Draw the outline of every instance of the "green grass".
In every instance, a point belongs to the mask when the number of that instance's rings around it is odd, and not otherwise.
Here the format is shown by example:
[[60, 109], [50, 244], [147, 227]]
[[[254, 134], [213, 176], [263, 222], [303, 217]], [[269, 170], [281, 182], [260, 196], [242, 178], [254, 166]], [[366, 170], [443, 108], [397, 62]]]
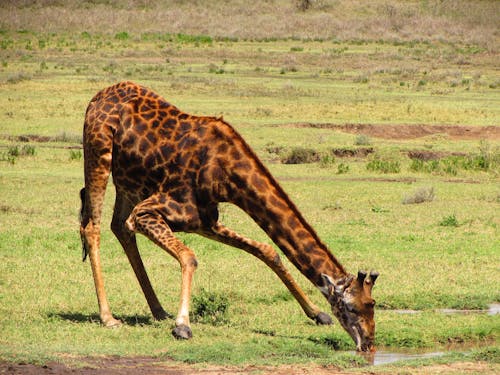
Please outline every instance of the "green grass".
[[[35, 362], [99, 355], [156, 356], [185, 362], [245, 365], [262, 364], [329, 364], [344, 367], [358, 366], [361, 359], [348, 353], [354, 344], [340, 326], [318, 327], [308, 320], [275, 275], [250, 255], [191, 234], [178, 236], [196, 252], [200, 264], [195, 276], [193, 298], [200, 306], [215, 305], [212, 316], [193, 322], [193, 341], [177, 342], [169, 335], [174, 321], [154, 322], [123, 251], [109, 229], [114, 191], [110, 183], [106, 199], [102, 244], [105, 281], [113, 312], [126, 323], [117, 331], [100, 327], [96, 299], [89, 263], [81, 263], [81, 246], [78, 232], [79, 190], [83, 185], [83, 162], [80, 148], [83, 119], [87, 103], [99, 89], [121, 80], [133, 80], [150, 87], [182, 109], [195, 114], [221, 115], [238, 129], [257, 152], [319, 234], [351, 273], [361, 269], [377, 269], [381, 275], [373, 292], [377, 302], [377, 346], [387, 348], [442, 349], [449, 341], [489, 345], [487, 349], [446, 357], [444, 361], [483, 360], [494, 364], [498, 351], [500, 317], [483, 314], [447, 315], [435, 311], [442, 308], [481, 309], [500, 301], [498, 267], [500, 261], [498, 139], [454, 139], [438, 133], [417, 139], [395, 140], [349, 134], [326, 128], [289, 126], [298, 123], [425, 124], [486, 126], [499, 124], [497, 54], [489, 42], [426, 39], [290, 38], [271, 33], [268, 39], [198, 32], [142, 32], [117, 26], [106, 33], [89, 30], [47, 32], [6, 28], [0, 31], [0, 332], [0, 360]], [[176, 314], [181, 273], [177, 262], [142, 237], [138, 242], [154, 286], [167, 312]], [[256, 240], [270, 241], [240, 209], [222, 204], [221, 219], [228, 226]], [[434, 166], [426, 161], [419, 164], [406, 156], [409, 150], [426, 150], [445, 154], [460, 153], [466, 156], [442, 158]], [[376, 150], [373, 156], [344, 158], [330, 156], [333, 148], [353, 149], [368, 144]], [[289, 264], [292, 274], [310, 297], [326, 311], [328, 307], [321, 294]], [[317, 155], [306, 164], [283, 164], [280, 159], [292, 150], [306, 150]], [[433, 198], [418, 204], [402, 204], [403, 200], [432, 186]], [[409, 315], [396, 314], [392, 309], [415, 309], [423, 312]], [[398, 169], [381, 170], [387, 162], [397, 163]], [[223, 317], [217, 325], [210, 324], [223, 311]], [[380, 168], [366, 169], [372, 159]], [[401, 16], [402, 4], [393, 11]]]

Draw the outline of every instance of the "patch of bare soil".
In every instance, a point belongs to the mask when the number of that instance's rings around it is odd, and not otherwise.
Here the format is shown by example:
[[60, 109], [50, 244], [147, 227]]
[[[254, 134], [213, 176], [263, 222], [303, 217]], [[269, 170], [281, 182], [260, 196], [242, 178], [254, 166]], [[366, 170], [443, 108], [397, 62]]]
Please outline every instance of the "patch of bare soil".
[[[35, 375], [44, 374], [65, 375], [69, 374], [80, 375], [184, 375], [190, 374], [209, 375], [241, 375], [245, 374], [276, 375], [344, 375], [354, 373], [348, 370], [342, 371], [334, 367], [308, 366], [301, 365], [297, 366], [285, 365], [273, 367], [269, 366], [257, 366], [235, 367], [213, 366], [200, 368], [148, 357], [107, 357], [103, 358], [82, 358], [80, 365], [69, 366], [60, 363], [50, 362], [45, 365], [37, 365], [20, 363], [16, 364], [0, 363], [0, 374], [12, 374]], [[359, 369], [353, 370], [357, 374], [390, 374], [395, 372], [417, 374], [448, 374], [481, 373], [482, 375], [497, 374], [500, 369], [500, 365], [491, 364], [480, 362], [459, 362], [450, 364], [440, 364], [418, 367], [388, 367], [379, 369], [371, 367], [363, 371]]]
[[396, 124], [334, 124], [298, 123], [296, 124], [288, 124], [284, 126], [301, 127], [320, 128], [337, 130], [353, 134], [362, 134], [376, 138], [393, 139], [413, 139], [436, 135], [443, 135], [450, 139], [461, 140], [487, 139], [496, 140], [500, 140], [500, 126], [476, 126], [454, 125]]
[[198, 367], [180, 364], [148, 357], [108, 357], [99, 359], [91, 358], [82, 358], [80, 365], [70, 366], [54, 362], [50, 362], [43, 366], [23, 363], [14, 364], [0, 363], [0, 374], [13, 374], [34, 375], [45, 374], [64, 375], [68, 374], [85, 375], [175, 375], [200, 374], [213, 375], [217, 374], [226, 375], [258, 374], [267, 375], [310, 375], [314, 374], [323, 375], [337, 375], [346, 374], [332, 367], [304, 366], [281, 366], [277, 367], [261, 366], [231, 367], [218, 366]]

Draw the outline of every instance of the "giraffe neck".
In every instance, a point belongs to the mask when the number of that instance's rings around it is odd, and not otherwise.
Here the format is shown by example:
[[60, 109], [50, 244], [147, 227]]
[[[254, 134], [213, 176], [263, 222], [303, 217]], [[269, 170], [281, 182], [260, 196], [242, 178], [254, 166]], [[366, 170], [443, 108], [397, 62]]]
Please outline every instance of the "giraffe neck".
[[314, 230], [308, 223], [297, 208], [267, 169], [244, 141], [240, 139], [240, 151], [246, 155], [242, 158], [228, 170], [230, 184], [227, 188], [228, 193], [225, 200], [237, 205], [253, 218], [256, 223], [261, 227], [294, 265], [317, 287], [322, 288], [324, 284], [321, 274], [326, 274], [335, 279], [343, 278], [347, 273], [343, 267], [320, 239]]

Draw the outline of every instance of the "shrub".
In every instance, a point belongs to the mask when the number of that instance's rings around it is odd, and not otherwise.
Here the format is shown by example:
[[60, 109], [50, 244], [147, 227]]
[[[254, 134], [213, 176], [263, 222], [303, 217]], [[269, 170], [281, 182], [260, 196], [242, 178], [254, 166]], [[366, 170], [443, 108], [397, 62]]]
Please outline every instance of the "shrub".
[[70, 154], [69, 159], [72, 160], [81, 160], [82, 158], [82, 151], [80, 150], [70, 150]]
[[282, 159], [282, 163], [287, 164], [299, 164], [310, 163], [319, 161], [319, 154], [314, 149], [295, 147], [289, 153], [289, 154]]
[[229, 302], [226, 296], [202, 289], [199, 295], [193, 296], [193, 308], [192, 310], [193, 320], [197, 322], [214, 325], [221, 325], [227, 323], [229, 320], [228, 314], [229, 306]]
[[35, 154], [35, 147], [31, 145], [24, 145], [21, 150], [21, 155], [32, 156], [36, 155]]
[[344, 174], [348, 172], [350, 168], [349, 169], [349, 165], [344, 163], [340, 163], [337, 168], [337, 174]]
[[127, 32], [123, 31], [124, 32], [119, 32], [115, 34], [115, 39], [120, 40], [128, 40], [129, 38], [129, 34]]
[[428, 173], [437, 172], [439, 169], [439, 162], [438, 160], [434, 160], [426, 161], [419, 159], [412, 159], [409, 169], [414, 172], [424, 172]]
[[335, 162], [335, 156], [334, 156], [330, 154], [325, 154], [321, 156], [320, 161], [320, 167], [325, 168], [332, 167]]
[[369, 145], [371, 144], [371, 140], [369, 136], [364, 134], [359, 134], [358, 136], [357, 134], [354, 144], [357, 145]]
[[427, 187], [421, 187], [415, 190], [412, 194], [406, 195], [405, 196], [402, 201], [402, 204], [416, 204], [433, 201], [435, 197], [434, 188], [431, 186]]
[[452, 215], [446, 216], [439, 222], [439, 225], [442, 226], [458, 227], [459, 225], [458, 221], [455, 215], [453, 213]]
[[393, 156], [389, 154], [375, 154], [367, 164], [366, 166], [367, 170], [372, 171], [384, 173], [399, 173], [401, 169], [400, 161]]

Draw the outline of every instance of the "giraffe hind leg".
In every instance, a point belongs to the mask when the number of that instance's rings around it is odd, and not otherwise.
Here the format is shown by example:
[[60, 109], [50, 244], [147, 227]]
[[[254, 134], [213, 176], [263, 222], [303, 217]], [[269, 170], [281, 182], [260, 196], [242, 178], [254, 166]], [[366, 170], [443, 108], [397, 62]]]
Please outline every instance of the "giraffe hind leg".
[[189, 309], [191, 294], [191, 287], [193, 275], [197, 267], [197, 261], [193, 251], [182, 243], [175, 235], [167, 223], [151, 203], [152, 199], [147, 199], [135, 207], [126, 222], [126, 226], [130, 231], [140, 233], [144, 235], [176, 259], [179, 263], [181, 267], [181, 294], [179, 310], [175, 322], [176, 326], [172, 332], [173, 336], [178, 339], [190, 339], [192, 336], [189, 317]]
[[105, 192], [109, 176], [111, 171], [112, 149], [110, 138], [108, 143], [93, 143], [84, 137], [85, 171], [85, 188], [81, 191], [82, 203], [80, 232], [83, 244], [83, 252], [89, 256], [98, 301], [100, 318], [102, 323], [107, 327], [116, 327], [121, 325], [121, 321], [114, 318], [111, 311], [106, 294], [102, 272], [100, 253], [100, 224]]
[[86, 242], [85, 240], [83, 227], [84, 229], [85, 225], [83, 222], [84, 215], [85, 209], [85, 188], [82, 188], [80, 191], [81, 206], [80, 215], [80, 224], [81, 222], [80, 230], [80, 234], [82, 245], [82, 261], [85, 261], [88, 255], [88, 247]]
[[111, 229], [121, 244], [127, 256], [142, 289], [153, 316], [155, 320], [163, 320], [170, 316], [162, 307], [153, 289], [138, 250], [135, 234], [125, 226], [125, 221], [129, 215], [131, 210], [130, 206], [121, 199], [121, 194], [117, 191], [113, 217], [111, 225]]

